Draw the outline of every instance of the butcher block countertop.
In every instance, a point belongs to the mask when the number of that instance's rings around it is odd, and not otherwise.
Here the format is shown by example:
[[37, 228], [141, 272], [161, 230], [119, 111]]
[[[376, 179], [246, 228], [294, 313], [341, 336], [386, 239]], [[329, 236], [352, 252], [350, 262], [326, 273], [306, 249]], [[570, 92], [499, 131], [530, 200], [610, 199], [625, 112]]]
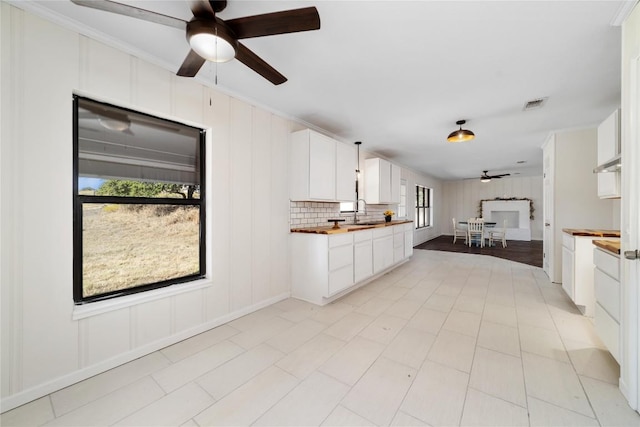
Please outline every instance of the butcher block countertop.
[[389, 222], [380, 222], [360, 224], [350, 224], [340, 225], [340, 228], [334, 229], [332, 225], [317, 227], [301, 227], [291, 228], [291, 232], [300, 233], [323, 234], [334, 234], [350, 232], [396, 225], [413, 222], [410, 220], [396, 220]]
[[593, 244], [598, 247], [604, 250], [612, 253], [615, 255], [619, 255], [620, 253], [620, 241], [618, 240], [593, 240]]
[[620, 230], [613, 230], [591, 229], [577, 229], [563, 228], [563, 232], [570, 234], [574, 236], [602, 237], [615, 237], [620, 238]]

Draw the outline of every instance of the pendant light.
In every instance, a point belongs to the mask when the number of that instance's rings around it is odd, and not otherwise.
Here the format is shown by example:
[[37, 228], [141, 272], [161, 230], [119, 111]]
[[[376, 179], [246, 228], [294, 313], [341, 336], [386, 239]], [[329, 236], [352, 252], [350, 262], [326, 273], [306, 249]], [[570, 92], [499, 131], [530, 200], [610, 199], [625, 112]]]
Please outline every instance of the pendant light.
[[457, 130], [449, 134], [447, 138], [447, 142], [464, 142], [469, 141], [475, 138], [475, 134], [471, 131], [466, 129], [462, 129], [462, 125], [466, 124], [466, 120], [459, 120], [455, 123], [461, 127]]
[[[361, 141], [357, 141], [353, 143], [356, 145], [357, 151], [356, 156], [357, 154], [357, 164], [356, 175], [355, 186], [356, 200], [358, 199], [359, 193], [360, 168], [360, 146], [362, 143]], [[356, 204], [357, 206], [357, 201]]]

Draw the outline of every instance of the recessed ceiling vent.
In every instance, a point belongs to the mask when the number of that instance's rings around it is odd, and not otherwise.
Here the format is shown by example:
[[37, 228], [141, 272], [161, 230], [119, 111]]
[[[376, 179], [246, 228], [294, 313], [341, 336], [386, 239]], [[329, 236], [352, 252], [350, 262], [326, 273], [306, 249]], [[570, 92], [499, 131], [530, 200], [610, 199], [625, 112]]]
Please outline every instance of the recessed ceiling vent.
[[548, 97], [542, 97], [544, 98], [539, 98], [531, 100], [526, 102], [523, 108], [523, 111], [527, 111], [541, 108], [546, 102], [548, 99]]

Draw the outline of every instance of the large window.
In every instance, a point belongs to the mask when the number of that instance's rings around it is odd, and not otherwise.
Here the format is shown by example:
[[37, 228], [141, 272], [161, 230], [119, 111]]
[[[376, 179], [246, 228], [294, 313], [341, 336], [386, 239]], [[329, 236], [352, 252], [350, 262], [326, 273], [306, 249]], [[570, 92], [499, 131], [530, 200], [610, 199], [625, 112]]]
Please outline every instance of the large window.
[[416, 184], [416, 202], [415, 223], [417, 229], [431, 226], [432, 216], [431, 206], [432, 202], [432, 193], [431, 189]]
[[73, 291], [74, 301], [79, 304], [158, 288], [205, 277], [205, 197], [204, 130], [80, 97], [74, 97], [74, 287]]

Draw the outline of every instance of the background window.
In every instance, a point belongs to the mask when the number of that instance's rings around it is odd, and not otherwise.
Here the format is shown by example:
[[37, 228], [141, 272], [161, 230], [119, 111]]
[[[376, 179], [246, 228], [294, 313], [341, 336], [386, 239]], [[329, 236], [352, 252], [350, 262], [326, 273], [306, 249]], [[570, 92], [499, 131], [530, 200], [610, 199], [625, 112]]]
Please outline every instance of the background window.
[[416, 184], [416, 205], [415, 220], [416, 228], [422, 228], [426, 227], [431, 226], [432, 215], [431, 214], [431, 193], [432, 193], [431, 189]]
[[205, 241], [204, 131], [188, 126], [80, 97], [74, 97], [74, 302], [83, 303], [144, 291], [205, 277]]
[[400, 201], [398, 205], [398, 215], [396, 215], [400, 218], [406, 218], [407, 216], [406, 199], [407, 201], [407, 184], [406, 180], [402, 179], [400, 185]]

